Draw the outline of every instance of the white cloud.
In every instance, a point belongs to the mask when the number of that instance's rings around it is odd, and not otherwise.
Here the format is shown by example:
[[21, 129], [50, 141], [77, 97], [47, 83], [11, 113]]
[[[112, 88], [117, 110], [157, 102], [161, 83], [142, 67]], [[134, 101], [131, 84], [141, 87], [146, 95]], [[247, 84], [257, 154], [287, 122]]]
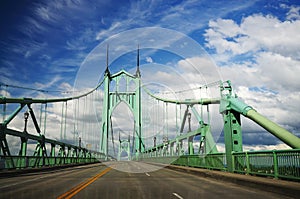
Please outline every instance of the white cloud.
[[283, 55], [271, 52], [262, 52], [257, 55], [256, 61], [259, 65], [261, 71], [260, 75], [266, 78], [264, 83], [267, 84], [269, 88], [277, 90], [282, 90], [286, 89], [288, 91], [299, 91], [300, 80], [298, 76], [300, 73], [300, 61], [288, 56], [283, 56]]
[[4, 88], [6, 87], [2, 88], [2, 85], [0, 88], [0, 96], [5, 96], [3, 97], [10, 98], [11, 96], [11, 94]]
[[[300, 28], [300, 21], [293, 17], [293, 21], [288, 15], [286, 21], [281, 21], [277, 18], [270, 15], [264, 16], [260, 14], [255, 14], [244, 18], [240, 24], [230, 19], [223, 19], [213, 20], [209, 22], [209, 27], [206, 31], [205, 35], [208, 48], [215, 49], [216, 53], [212, 55], [215, 59], [220, 68], [223, 79], [230, 79], [237, 94], [241, 98], [249, 105], [254, 107], [258, 112], [282, 126], [295, 134], [299, 134], [300, 128], [297, 120], [300, 116], [300, 110], [296, 106], [300, 101], [299, 88], [300, 82], [297, 76], [300, 72], [300, 48], [298, 44], [300, 41], [300, 37], [298, 33]], [[243, 123], [243, 128], [256, 132], [263, 130], [252, 122], [246, 119]], [[260, 146], [254, 149], [262, 149], [285, 148], [281, 146]], [[251, 135], [262, 137], [268, 134]], [[294, 9], [298, 12], [296, 8], [290, 8], [291, 13]], [[262, 145], [267, 142], [262, 141]], [[272, 137], [269, 139], [277, 139]]]
[[299, 20], [300, 18], [300, 6], [287, 6], [287, 8], [290, 8], [289, 12], [287, 14], [287, 19], [292, 20]]
[[[108, 38], [108, 37], [113, 35], [119, 32], [120, 32], [120, 31], [119, 27], [120, 28], [122, 23], [118, 21], [119, 22], [116, 22], [112, 23], [110, 27], [107, 29], [102, 30], [97, 34], [96, 39], [96, 40], [100, 40], [104, 38]], [[121, 29], [124, 30], [124, 29], [125, 28]]]
[[[119, 15], [113, 20], [104, 20], [106, 21], [110, 21], [110, 27], [105, 29], [100, 30], [97, 35], [96, 40], [101, 40], [125, 30], [127, 30], [133, 27], [143, 27], [156, 26], [168, 28], [182, 32], [188, 34], [205, 26], [209, 17], [209, 19], [223, 16], [234, 10], [242, 9], [253, 5], [256, 1], [250, 1], [246, 3], [238, 4], [229, 4], [225, 5], [219, 2], [214, 2], [214, 5], [211, 7], [217, 8], [220, 6], [221, 9], [205, 12], [199, 14], [199, 10], [201, 6], [198, 1], [184, 1], [178, 4], [174, 5], [164, 1], [159, 1], [143, 0], [145, 1], [131, 2], [130, 4], [126, 9], [126, 14]], [[100, 19], [103, 21], [103, 18]]]
[[153, 61], [151, 57], [146, 57], [146, 62], [151, 63], [153, 63]]
[[261, 15], [251, 15], [243, 19], [239, 26], [235, 21], [228, 19], [220, 19], [209, 22], [209, 28], [206, 32], [207, 47], [215, 48], [218, 53], [230, 52], [234, 55], [237, 55], [249, 52], [255, 52], [262, 50], [270, 51], [287, 56], [298, 57], [300, 49], [299, 45], [297, 45], [300, 41], [300, 36], [298, 33], [300, 26], [300, 20], [292, 21], [281, 21], [274, 17], [269, 15], [265, 16]]
[[[292, 149], [286, 145], [282, 143], [274, 145], [261, 145], [263, 144], [255, 145], [243, 145], [243, 151], [260, 151], [264, 150], [262, 151], [275, 150], [279, 150]], [[225, 152], [225, 145], [221, 143], [219, 143], [216, 145], [219, 152]]]

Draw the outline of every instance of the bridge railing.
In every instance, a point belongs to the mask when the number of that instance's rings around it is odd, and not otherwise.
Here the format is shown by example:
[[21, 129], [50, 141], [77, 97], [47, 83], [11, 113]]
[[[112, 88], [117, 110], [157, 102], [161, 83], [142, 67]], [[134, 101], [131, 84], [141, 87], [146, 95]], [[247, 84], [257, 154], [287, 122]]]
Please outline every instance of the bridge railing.
[[[284, 150], [262, 151], [238, 152], [232, 152], [233, 164], [233, 172], [236, 173], [263, 176], [267, 176], [275, 178], [287, 179], [294, 180], [300, 180], [300, 149], [293, 149], [289, 150]], [[225, 153], [214, 153], [216, 154], [198, 155], [168, 156], [158, 157], [149, 157], [144, 154], [140, 159], [140, 161], [175, 165], [182, 166], [201, 168], [228, 171], [226, 163], [226, 157]]]
[[[75, 165], [81, 164], [92, 163], [100, 162], [101, 161], [97, 158], [93, 157], [46, 157], [40, 156], [42, 157], [36, 156], [23, 156], [25, 157], [19, 156], [9, 156], [11, 157], [4, 156], [0, 156], [0, 170], [11, 169], [35, 168], [59, 166], [70, 165], [74, 164]], [[12, 160], [13, 162], [15, 164], [12, 164]], [[11, 166], [14, 165], [14, 167]]]
[[198, 155], [191, 155], [173, 156], [153, 157], [146, 157], [139, 159], [142, 161], [148, 162], [152, 162], [166, 164], [170, 164], [174, 165], [183, 166], [193, 167], [211, 169], [222, 170], [226, 170], [226, 157], [224, 153], [214, 153], [216, 154]]
[[239, 173], [257, 175], [274, 177], [275, 178], [280, 178], [300, 180], [300, 149], [294, 149], [290, 150], [285, 150], [263, 151], [258, 151], [244, 152], [232, 153], [234, 159], [233, 164], [234, 172]]

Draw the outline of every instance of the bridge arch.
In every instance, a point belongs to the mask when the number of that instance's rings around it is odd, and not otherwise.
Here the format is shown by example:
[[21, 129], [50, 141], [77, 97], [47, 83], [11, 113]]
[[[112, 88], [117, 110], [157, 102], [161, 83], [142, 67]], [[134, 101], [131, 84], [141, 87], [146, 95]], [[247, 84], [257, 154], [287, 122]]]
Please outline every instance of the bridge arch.
[[[110, 131], [111, 117], [113, 112], [117, 106], [121, 103], [125, 103], [133, 114], [134, 122], [134, 132], [133, 132], [135, 140], [134, 142], [135, 144], [134, 149], [136, 156], [143, 151], [143, 143], [141, 135], [142, 124], [141, 117], [141, 81], [140, 76], [139, 67], [138, 67], [135, 75], [130, 74], [124, 70], [122, 70], [115, 74], [111, 74], [107, 66], [104, 76], [104, 96], [102, 117], [101, 142], [100, 140], [101, 151], [105, 153], [108, 158], [108, 136]], [[114, 86], [114, 88], [111, 87]]]

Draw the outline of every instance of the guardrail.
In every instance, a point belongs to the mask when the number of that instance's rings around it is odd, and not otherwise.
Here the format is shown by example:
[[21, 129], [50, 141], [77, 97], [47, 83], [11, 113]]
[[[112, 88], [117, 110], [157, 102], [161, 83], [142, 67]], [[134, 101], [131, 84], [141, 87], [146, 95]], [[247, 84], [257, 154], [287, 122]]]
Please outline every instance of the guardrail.
[[[24, 156], [26, 157], [18, 156], [9, 156], [11, 157], [4, 156], [0, 156], [0, 170], [13, 169], [34, 168], [46, 167], [59, 166], [70, 165], [83, 164], [100, 162], [100, 160], [94, 157], [49, 157], [29, 156]], [[15, 166], [11, 168], [11, 161], [13, 161]]]
[[[275, 178], [287, 179], [300, 181], [300, 149], [293, 149], [289, 150], [260, 151], [242, 152], [232, 152], [233, 160], [233, 172], [236, 173], [246, 174], [250, 175], [267, 176]], [[218, 170], [227, 171], [226, 158], [225, 153], [215, 153], [217, 154], [197, 155], [193, 155], [154, 157], [148, 157], [144, 155], [140, 159], [140, 161], [159, 163], [201, 168]]]
[[222, 170], [226, 170], [226, 157], [224, 153], [214, 153], [216, 154], [200, 155], [193, 155], [173, 156], [153, 157], [141, 157], [139, 161], [152, 162], [166, 164], [170, 164], [182, 166], [196, 167], [201, 168], [211, 169]]
[[234, 172], [239, 173], [257, 175], [274, 177], [275, 178], [282, 178], [289, 179], [300, 180], [300, 149], [294, 149], [290, 150], [282, 150], [266, 151], [240, 152], [232, 154], [234, 159], [233, 164]]

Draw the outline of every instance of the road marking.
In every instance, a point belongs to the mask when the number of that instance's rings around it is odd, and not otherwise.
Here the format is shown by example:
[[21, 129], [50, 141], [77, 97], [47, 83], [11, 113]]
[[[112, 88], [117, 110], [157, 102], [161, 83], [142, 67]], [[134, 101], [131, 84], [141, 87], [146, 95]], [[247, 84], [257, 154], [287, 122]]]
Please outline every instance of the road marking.
[[183, 197], [178, 194], [174, 192], [173, 195], [180, 199], [185, 199]]
[[150, 174], [146, 173], [144, 173], [148, 176], [150, 176]]
[[108, 172], [113, 168], [107, 167], [109, 168], [107, 168], [98, 174], [81, 183], [70, 190], [61, 195], [56, 198], [58, 199], [69, 199], [71, 198], [82, 190], [89, 185]]

